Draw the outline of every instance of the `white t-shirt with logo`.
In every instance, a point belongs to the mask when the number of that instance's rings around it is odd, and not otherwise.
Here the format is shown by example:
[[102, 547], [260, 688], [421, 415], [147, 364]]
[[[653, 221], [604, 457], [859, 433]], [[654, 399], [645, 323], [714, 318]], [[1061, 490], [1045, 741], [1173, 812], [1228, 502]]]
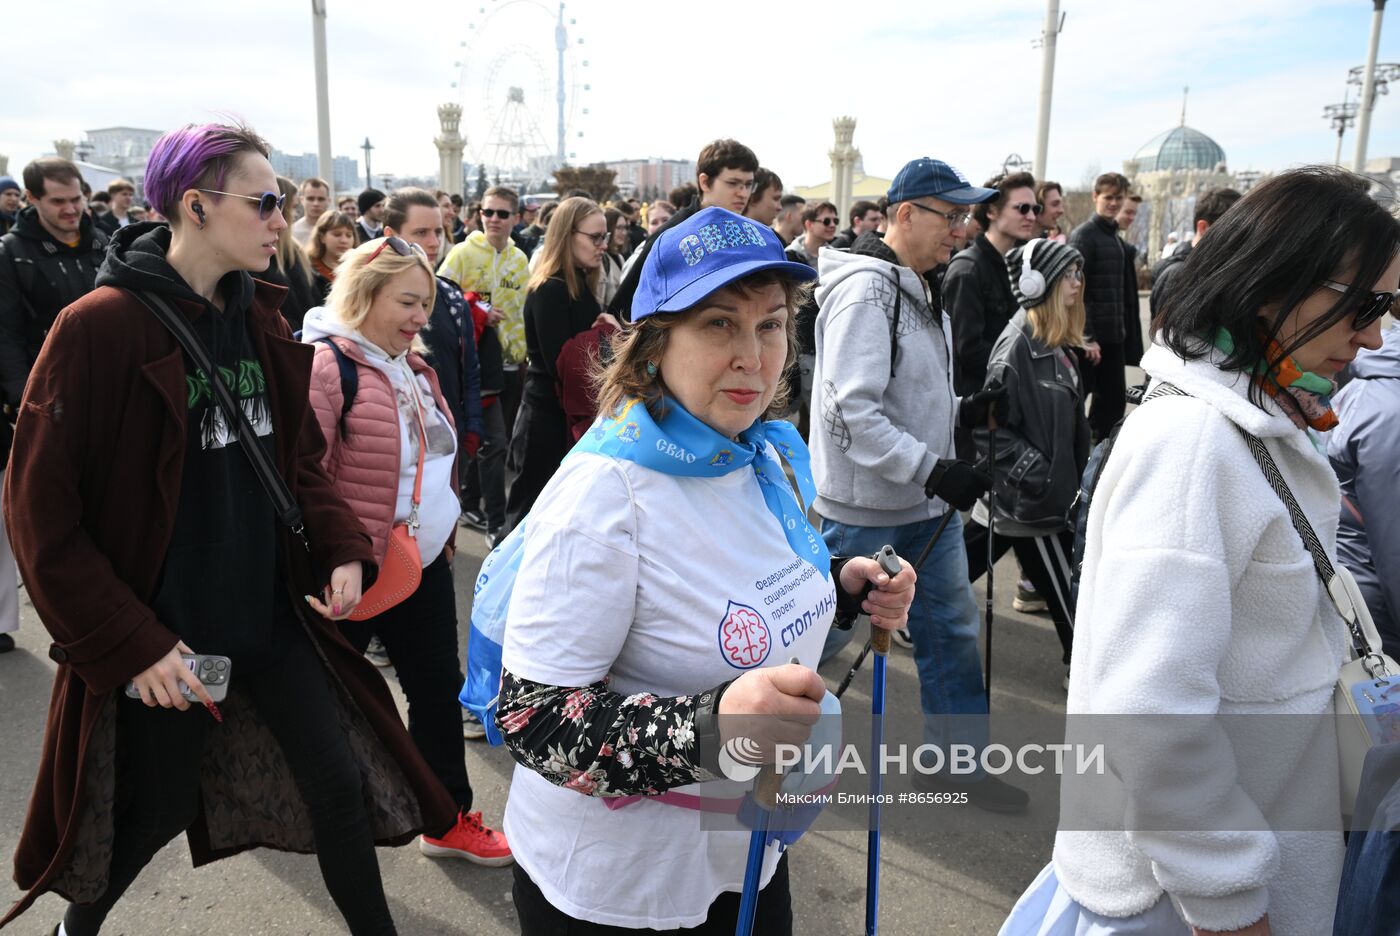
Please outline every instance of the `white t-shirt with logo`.
[[[793, 657], [815, 669], [835, 610], [834, 580], [795, 556], [778, 520], [767, 508], [751, 467], [717, 478], [680, 478], [595, 453], [568, 457], [539, 498], [528, 519], [523, 563], [513, 590], [502, 665], [518, 677], [545, 684], [580, 688], [610, 676], [609, 691], [677, 696], [699, 693], [757, 667], [783, 665]], [[601, 800], [557, 786], [517, 764], [503, 824], [515, 858], [553, 906], [570, 916], [606, 925], [659, 929], [697, 926], [721, 892], [742, 890], [749, 835], [741, 831], [705, 831], [699, 811], [645, 799], [613, 811]], [[770, 844], [761, 879], [765, 886], [778, 863], [778, 846]], [[705, 783], [677, 789], [706, 796]]]

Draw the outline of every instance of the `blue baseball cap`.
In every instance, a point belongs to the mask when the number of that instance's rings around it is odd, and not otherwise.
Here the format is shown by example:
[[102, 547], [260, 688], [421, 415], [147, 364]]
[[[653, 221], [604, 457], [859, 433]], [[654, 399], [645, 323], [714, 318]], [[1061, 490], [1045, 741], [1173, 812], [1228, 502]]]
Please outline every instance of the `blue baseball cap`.
[[799, 282], [817, 278], [817, 271], [806, 264], [787, 260], [781, 241], [771, 228], [719, 207], [708, 207], [663, 232], [657, 239], [646, 257], [631, 307], [630, 319], [634, 322], [653, 314], [684, 311], [725, 286], [758, 271], [773, 270]]
[[971, 205], [993, 200], [999, 195], [996, 189], [973, 186], [961, 172], [943, 161], [922, 156], [906, 164], [895, 177], [887, 193], [888, 202], [892, 205], [896, 203], [922, 197], [935, 197], [956, 205]]

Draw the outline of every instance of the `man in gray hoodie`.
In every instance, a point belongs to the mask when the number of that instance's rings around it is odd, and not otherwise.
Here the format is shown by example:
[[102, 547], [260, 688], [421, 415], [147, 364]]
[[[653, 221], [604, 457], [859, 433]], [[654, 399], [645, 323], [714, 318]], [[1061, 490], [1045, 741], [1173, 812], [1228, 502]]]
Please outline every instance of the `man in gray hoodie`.
[[1400, 325], [1392, 325], [1384, 332], [1382, 348], [1358, 353], [1350, 368], [1350, 379], [1333, 401], [1340, 424], [1327, 435], [1327, 453], [1340, 482], [1343, 499], [1337, 536], [1337, 557], [1353, 573], [1382, 638], [1385, 652], [1393, 656], [1400, 652], [1400, 515], [1393, 509], [1400, 486], [1400, 354]]
[[[997, 190], [976, 187], [948, 164], [925, 157], [906, 164], [890, 186], [884, 238], [864, 233], [847, 252], [821, 251], [810, 445], [823, 536], [834, 555], [872, 554], [888, 543], [905, 557], [918, 556], [948, 510], [966, 510], [991, 487], [988, 474], [954, 457], [954, 426], [985, 425], [997, 409], [1005, 422], [1005, 389], [992, 387], [958, 398], [953, 390], [951, 326], [924, 275], [948, 259], [969, 218], [968, 206], [997, 197]], [[922, 568], [908, 623], [920, 680], [926, 742], [946, 749], [950, 741], [985, 746], [987, 709], [978, 646], [978, 614], [970, 584], [959, 516], [954, 515]], [[999, 812], [1020, 812], [1028, 803], [1024, 792], [980, 771], [966, 776], [916, 774], [915, 785], [932, 791], [962, 791], [973, 805]], [[834, 655], [850, 639], [851, 631], [832, 631], [823, 657]]]

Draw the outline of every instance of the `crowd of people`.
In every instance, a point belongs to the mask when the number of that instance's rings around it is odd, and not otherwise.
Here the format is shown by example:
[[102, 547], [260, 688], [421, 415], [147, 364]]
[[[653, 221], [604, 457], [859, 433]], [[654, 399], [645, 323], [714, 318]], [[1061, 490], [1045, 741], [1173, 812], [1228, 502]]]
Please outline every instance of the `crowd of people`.
[[[151, 152], [140, 205], [125, 179], [90, 194], [76, 164], [49, 156], [0, 181], [0, 389], [4, 405], [4, 529], [0, 531], [0, 653], [19, 624], [17, 567], [59, 664], [39, 776], [14, 862], [24, 896], [0, 925], [52, 890], [70, 901], [56, 934], [92, 936], [156, 851], [184, 831], [197, 864], [259, 845], [315, 853], [328, 891], [352, 934], [395, 933], [373, 848], [415, 841], [424, 855], [514, 868], [514, 899], [523, 933], [733, 932], [748, 835], [700, 828], [730, 714], [777, 715], [761, 754], [806, 735], [827, 693], [816, 668], [847, 646], [859, 613], [913, 652], [926, 743], [990, 743], [974, 583], [1008, 550], [1020, 565], [1014, 607], [1054, 622], [1069, 713], [1324, 713], [1350, 644], [1327, 585], [1314, 577], [1300, 525], [1355, 575], [1389, 653], [1400, 651], [1400, 528], [1390, 520], [1400, 446], [1400, 331], [1381, 322], [1400, 294], [1400, 224], [1352, 173], [1313, 166], [1197, 197], [1194, 224], [1150, 269], [1127, 238], [1142, 200], [1118, 172], [1094, 180], [1091, 215], [1070, 225], [1063, 187], [1025, 172], [998, 173], [979, 186], [943, 159], [912, 158], [879, 200], [805, 202], [739, 141], [716, 139], [698, 153], [695, 182], [648, 203], [569, 190], [542, 201], [497, 184], [475, 201], [417, 187], [339, 197], [324, 180], [277, 177], [264, 140], [246, 126], [205, 123], [167, 132]], [[1017, 904], [1004, 933], [1316, 933], [1330, 930], [1344, 880], [1340, 815], [1303, 835], [1061, 831], [1050, 863]], [[517, 763], [507, 803], [475, 803], [463, 751], [487, 729], [457, 701], [464, 677], [452, 564], [464, 529], [522, 550], [503, 653], [497, 725]], [[981, 769], [915, 775], [914, 785], [995, 813], [1025, 813], [1028, 792]], [[1155, 751], [1190, 780], [1190, 809], [1243, 795], [1217, 749]], [[793, 931], [787, 858], [772, 844], [763, 853], [757, 932]], [[1179, 797], [1146, 762], [1120, 771], [1121, 797]], [[185, 660], [194, 653], [231, 661], [231, 690], [217, 703]], [[1147, 373], [1148, 419], [1126, 414], [1130, 365]], [[1283, 769], [1336, 788], [1324, 765], [1298, 751]], [[376, 665], [391, 664], [408, 704], [405, 726]], [[894, 576], [869, 557], [888, 544], [906, 561]], [[1262, 440], [1278, 478], [1265, 477], [1248, 444]], [[1150, 276], [1150, 330], [1142, 330], [1140, 277]], [[788, 602], [775, 609], [760, 592], [783, 580]], [[1302, 504], [1290, 513], [1275, 479]]]

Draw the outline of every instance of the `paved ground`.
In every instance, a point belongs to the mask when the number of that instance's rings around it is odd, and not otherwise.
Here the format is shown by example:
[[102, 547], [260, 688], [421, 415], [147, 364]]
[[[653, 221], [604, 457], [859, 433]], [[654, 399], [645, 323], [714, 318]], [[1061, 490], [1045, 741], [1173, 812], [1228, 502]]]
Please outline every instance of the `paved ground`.
[[[266, 851], [247, 853], [196, 871], [190, 868], [187, 848], [182, 838], [161, 851], [114, 913], [105, 931], [118, 936], [205, 934], [314, 934], [344, 932], [337, 913], [325, 895], [314, 858]], [[888, 828], [883, 842], [882, 933], [899, 934], [939, 932], [994, 934], [1015, 898], [1048, 859], [1051, 835], [1017, 830], [1045, 826], [1045, 821], [977, 817], [985, 832], [941, 832], [933, 828]], [[435, 861], [409, 847], [379, 851], [386, 887], [400, 931], [405, 934], [509, 934], [517, 931], [509, 896], [510, 872]], [[46, 655], [49, 640], [25, 601], [18, 650], [0, 657], [0, 692], [5, 714], [0, 726], [0, 857], [7, 871], [34, 777], [53, 668]], [[807, 837], [790, 853], [799, 932], [854, 933], [863, 931], [865, 833], [817, 831]], [[996, 568], [995, 709], [1049, 711], [1063, 708], [1058, 644], [1047, 618], [1018, 615], [1008, 607], [1015, 569], [1009, 557]], [[500, 820], [513, 763], [505, 751], [470, 742], [466, 756], [479, 802], [490, 820]], [[888, 691], [890, 721], [918, 719], [917, 684], [910, 654], [897, 648], [891, 654]], [[47, 896], [11, 929], [18, 934], [45, 934], [61, 914], [61, 900]], [[459, 583], [470, 583], [485, 552], [480, 536], [463, 531], [464, 549], [455, 563]], [[869, 711], [869, 665], [844, 697], [847, 712]], [[822, 672], [833, 687], [845, 673], [857, 652], [854, 644]], [[459, 587], [464, 643], [471, 588]], [[7, 879], [0, 887], [0, 902], [7, 904], [19, 894]]]

